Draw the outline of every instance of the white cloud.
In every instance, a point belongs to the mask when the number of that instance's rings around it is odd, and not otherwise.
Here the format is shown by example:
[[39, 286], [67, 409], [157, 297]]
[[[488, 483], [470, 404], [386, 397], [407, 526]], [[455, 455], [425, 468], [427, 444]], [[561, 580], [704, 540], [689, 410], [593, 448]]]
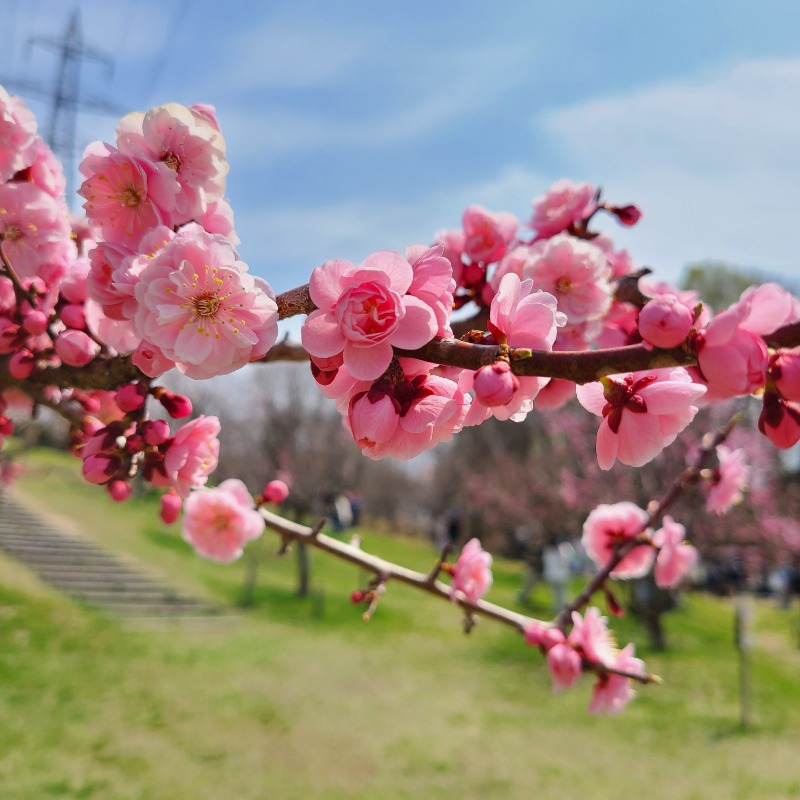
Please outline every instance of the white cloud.
[[593, 179], [606, 187], [608, 200], [638, 203], [646, 213], [641, 225], [618, 240], [634, 254], [635, 259], [675, 278], [686, 263], [708, 258], [777, 271], [796, 278], [799, 268], [794, 242], [800, 193], [800, 159], [796, 156], [800, 134], [800, 59], [767, 61], [752, 61], [690, 81], [641, 89], [625, 95], [591, 101], [544, 115], [534, 123], [556, 138], [576, 179]]

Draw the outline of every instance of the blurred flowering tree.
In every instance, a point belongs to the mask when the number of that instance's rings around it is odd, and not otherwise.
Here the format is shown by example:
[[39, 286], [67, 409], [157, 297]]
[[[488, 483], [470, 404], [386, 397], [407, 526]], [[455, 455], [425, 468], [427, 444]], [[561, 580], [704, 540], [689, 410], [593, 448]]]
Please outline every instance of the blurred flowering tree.
[[[173, 522], [182, 511], [184, 538], [204, 557], [230, 562], [267, 527], [289, 542], [312, 546], [367, 569], [375, 577], [353, 597], [370, 619], [389, 582], [400, 581], [459, 605], [469, 631], [477, 614], [508, 625], [546, 653], [556, 690], [571, 686], [584, 671], [596, 675], [590, 711], [618, 712], [632, 696], [632, 681], [652, 682], [631, 644], [618, 650], [599, 610], [587, 607], [595, 592], [607, 592], [609, 578], [634, 579], [652, 572], [657, 585], [674, 586], [697, 558], [681, 523], [666, 513], [689, 486], [702, 481], [716, 488], [718, 512], [734, 502], [746, 477], [739, 457], [721, 449], [734, 424], [721, 426], [649, 503], [640, 491], [634, 504], [619, 481], [583, 522], [583, 543], [597, 569], [585, 588], [551, 621], [532, 619], [482, 599], [491, 584], [491, 557], [474, 537], [452, 564], [445, 551], [428, 574], [413, 572], [280, 516], [268, 507], [285, 501], [290, 488], [277, 470], [297, 469], [284, 443], [269, 457], [276, 472], [255, 497], [238, 476], [207, 485], [220, 457], [220, 418], [202, 414], [177, 428], [150, 413], [155, 402], [175, 421], [192, 416], [191, 400], [156, 383], [172, 368], [195, 381], [230, 373], [256, 361], [309, 360], [318, 388], [334, 403], [355, 446], [370, 459], [409, 459], [489, 420], [520, 422], [537, 406], [554, 409], [575, 396], [590, 416], [565, 423], [545, 470], [564, 478], [557, 502], [549, 493], [550, 517], [578, 525], [577, 485], [599, 487], [598, 475], [622, 464], [641, 469], [672, 444], [704, 405], [758, 393], [762, 401], [758, 428], [776, 447], [787, 448], [800, 441], [800, 302], [774, 283], [749, 288], [730, 306], [715, 313], [694, 294], [659, 283], [634, 268], [630, 255], [592, 227], [596, 214], [610, 215], [625, 227], [639, 222], [639, 208], [605, 202], [594, 186], [561, 181], [533, 201], [532, 215], [522, 226], [513, 215], [472, 205], [464, 211], [461, 230], [440, 231], [433, 244], [412, 244], [402, 253], [378, 251], [357, 264], [335, 258], [312, 270], [309, 283], [278, 296], [239, 259], [232, 207], [224, 199], [228, 167], [225, 141], [213, 107], [170, 104], [122, 118], [113, 144], [90, 144], [80, 165], [86, 219], [68, 217], [62, 168], [37, 133], [36, 122], [22, 100], [0, 89], [0, 278], [1, 436], [13, 432], [12, 413], [26, 415], [45, 405], [68, 419], [84, 477], [123, 503], [136, 476], [165, 491], [161, 516]], [[303, 314], [302, 347], [278, 340], [279, 320]], [[564, 454], [577, 438], [594, 440], [596, 468]], [[477, 487], [453, 482], [454, 501]], [[499, 448], [489, 434], [486, 452]]]

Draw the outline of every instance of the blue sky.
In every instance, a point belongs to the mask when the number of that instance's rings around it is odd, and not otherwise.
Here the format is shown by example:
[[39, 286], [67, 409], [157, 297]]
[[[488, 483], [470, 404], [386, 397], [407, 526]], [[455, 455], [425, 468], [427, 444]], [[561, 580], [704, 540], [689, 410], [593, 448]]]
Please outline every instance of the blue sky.
[[[61, 34], [73, 6], [80, 6], [86, 41], [115, 54], [117, 68], [109, 82], [103, 70], [87, 64], [81, 78], [88, 94], [105, 93], [124, 110], [144, 109], [168, 101], [214, 103], [226, 135], [231, 168], [227, 192], [236, 214], [242, 257], [279, 292], [305, 282], [312, 268], [328, 258], [343, 257], [357, 262], [376, 249], [403, 249], [407, 243], [431, 241], [438, 229], [457, 226], [464, 208], [474, 202], [527, 219], [531, 199], [561, 176], [600, 183], [611, 201], [638, 203], [645, 215], [633, 232], [610, 226], [639, 265], [649, 265], [666, 278], [677, 279], [686, 263], [712, 258], [800, 278], [795, 242], [800, 191], [800, 4], [792, 2], [600, 2], [544, 3], [531, 0], [483, 2], [274, 2], [155, 0], [2, 0], [5, 24], [15, 39], [1, 73], [52, 81], [55, 56], [39, 48], [26, 52], [27, 37]], [[112, 137], [113, 119], [83, 113], [78, 124], [82, 141]], [[46, 107], [30, 102], [45, 123]]]

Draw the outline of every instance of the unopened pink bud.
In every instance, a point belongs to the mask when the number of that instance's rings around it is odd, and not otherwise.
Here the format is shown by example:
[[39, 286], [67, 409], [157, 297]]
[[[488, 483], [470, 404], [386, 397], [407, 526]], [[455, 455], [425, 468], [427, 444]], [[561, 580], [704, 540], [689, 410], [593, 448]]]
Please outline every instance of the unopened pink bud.
[[782, 397], [787, 400], [800, 401], [800, 347], [791, 349], [779, 349], [770, 362], [769, 372], [775, 386]]
[[182, 499], [176, 492], [171, 491], [161, 496], [160, 516], [163, 522], [168, 525], [176, 522], [180, 514], [182, 506]]
[[687, 337], [694, 323], [694, 314], [692, 309], [685, 305], [673, 294], [666, 294], [656, 296], [646, 304], [639, 314], [639, 331], [643, 339], [657, 347], [668, 348], [679, 346]]
[[544, 624], [536, 620], [532, 620], [524, 630], [524, 634], [527, 644], [534, 646], [539, 646], [548, 651], [556, 645], [561, 644], [565, 642], [565, 637], [563, 633], [560, 629]]
[[642, 213], [638, 207], [634, 205], [628, 205], [621, 207], [613, 207], [609, 209], [617, 218], [622, 225], [629, 226], [633, 226], [640, 220]]
[[86, 330], [86, 321], [84, 311], [82, 306], [74, 304], [70, 304], [63, 307], [60, 312], [60, 317], [64, 324], [69, 328], [80, 330]]
[[168, 423], [164, 420], [152, 420], [142, 423], [139, 429], [146, 443], [151, 446], [158, 446], [165, 443], [170, 437], [170, 431]]
[[8, 354], [16, 350], [20, 343], [20, 326], [12, 322], [4, 317], [0, 317], [0, 354]]
[[129, 498], [132, 492], [131, 484], [127, 481], [123, 480], [112, 480], [107, 485], [108, 491], [112, 499], [116, 502], [123, 502]]
[[83, 462], [82, 472], [84, 477], [88, 482], [101, 485], [108, 483], [120, 467], [120, 461], [118, 457], [102, 454], [88, 456]]
[[475, 373], [473, 386], [477, 400], [484, 405], [489, 407], [506, 405], [520, 386], [518, 377], [512, 373], [510, 364], [506, 361], [495, 361], [492, 365], [482, 367]]
[[24, 314], [23, 327], [26, 332], [32, 335], [38, 335], [44, 333], [47, 328], [48, 318], [45, 313], [38, 309], [33, 309]]
[[26, 349], [22, 349], [14, 353], [9, 360], [9, 370], [12, 376], [20, 380], [24, 380], [32, 374], [35, 365], [33, 353]]
[[262, 494], [266, 502], [278, 504], [282, 503], [289, 496], [289, 487], [281, 480], [274, 480], [267, 483]]
[[11, 419], [4, 415], [0, 415], [0, 434], [5, 436], [10, 435], [14, 432], [14, 424]]
[[178, 394], [171, 391], [162, 389], [156, 396], [167, 412], [172, 418], [179, 419], [190, 416], [192, 412], [192, 405], [190, 400], [186, 397]]
[[89, 363], [100, 351], [100, 346], [82, 331], [69, 329], [65, 331], [58, 336], [54, 343], [56, 352], [63, 362], [70, 366], [81, 367]]
[[786, 449], [792, 447], [800, 441], [800, 405], [791, 401], [784, 401], [773, 391], [765, 391], [763, 398], [763, 407], [758, 422], [759, 429], [777, 448]]
[[126, 413], [126, 414], [140, 409], [144, 404], [148, 394], [147, 389], [142, 383], [130, 383], [121, 387], [117, 392], [115, 396], [115, 401], [120, 410]]

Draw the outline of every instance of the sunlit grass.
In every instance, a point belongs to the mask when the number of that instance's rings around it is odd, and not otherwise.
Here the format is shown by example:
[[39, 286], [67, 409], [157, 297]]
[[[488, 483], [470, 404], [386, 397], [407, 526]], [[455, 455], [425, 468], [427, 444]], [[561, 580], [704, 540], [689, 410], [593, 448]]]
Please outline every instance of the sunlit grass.
[[[642, 632], [628, 619], [613, 621], [622, 642], [632, 637], [650, 668], [665, 677], [665, 686], [644, 688], [621, 718], [597, 718], [586, 715], [590, 681], [559, 697], [552, 697], [544, 661], [511, 632], [483, 621], [469, 638], [461, 633], [457, 608], [402, 586], [390, 586], [372, 622], [364, 625], [348, 594], [365, 580], [354, 568], [313, 553], [311, 597], [297, 599], [294, 555], [277, 558], [278, 541], [268, 533], [257, 543], [260, 574], [252, 605], [237, 613], [234, 624], [200, 629], [173, 627], [140, 631], [78, 606], [46, 588], [11, 559], [0, 557], [0, 785], [3, 797], [36, 800], [44, 798], [222, 798], [282, 800], [286, 798], [606, 798], [792, 798], [800, 796], [797, 748], [800, 743], [800, 655], [790, 634], [792, 614], [759, 603], [752, 665], [754, 725], [741, 732], [731, 603], [694, 595], [667, 620], [670, 651], [649, 653]], [[174, 583], [219, 603], [235, 605], [241, 597], [245, 565], [215, 565], [196, 558], [177, 533], [158, 522], [156, 499], [143, 497], [121, 507], [76, 478], [73, 460], [50, 453], [31, 453], [19, 489], [41, 509], [114, 551], [125, 553]], [[426, 571], [436, 554], [424, 543], [363, 533], [364, 548]], [[491, 601], [513, 604], [521, 576], [520, 565], [497, 559]], [[534, 602], [545, 609], [549, 601], [545, 587], [536, 587]]]

